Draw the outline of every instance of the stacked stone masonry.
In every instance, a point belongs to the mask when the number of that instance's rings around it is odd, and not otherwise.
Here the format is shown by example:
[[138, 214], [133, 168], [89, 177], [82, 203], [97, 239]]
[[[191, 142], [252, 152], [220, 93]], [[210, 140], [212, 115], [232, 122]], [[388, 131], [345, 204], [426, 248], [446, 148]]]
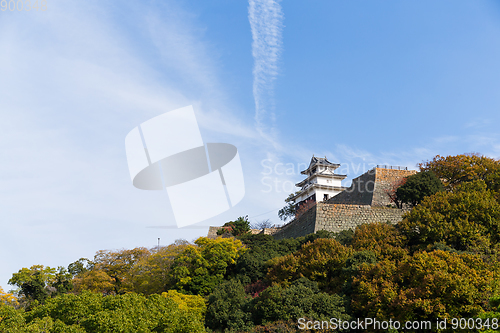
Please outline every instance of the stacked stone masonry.
[[325, 230], [335, 232], [337, 232], [348, 229], [354, 229], [358, 226], [364, 223], [389, 222], [394, 224], [402, 220], [402, 215], [407, 211], [405, 210], [389, 207], [377, 207], [366, 205], [355, 205], [333, 204], [318, 203], [317, 206], [316, 222], [314, 231]]
[[365, 205], [378, 206], [386, 206], [392, 204], [387, 193], [393, 186], [398, 181], [417, 172], [414, 170], [405, 170], [378, 168], [375, 168], [354, 179], [351, 186], [338, 195], [331, 198], [326, 202], [333, 204]]
[[416, 170], [399, 170], [380, 168], [376, 168], [375, 187], [373, 193], [372, 206], [386, 206], [391, 204], [387, 191], [391, 190], [395, 183], [401, 180], [405, 177], [407, 177], [416, 173]]
[[277, 239], [294, 238], [304, 236], [321, 230], [325, 230], [333, 232], [339, 232], [343, 230], [354, 229], [358, 226], [365, 223], [386, 222], [394, 224], [402, 220], [402, 216], [409, 210], [390, 207], [379, 207], [366, 205], [329, 204], [320, 202], [301, 216], [286, 225], [273, 236]]
[[277, 239], [294, 238], [304, 236], [308, 234], [315, 233], [316, 229], [316, 219], [317, 207], [316, 205], [312, 207], [298, 218], [289, 223], [284, 226], [278, 231], [273, 235]]
[[[215, 239], [219, 237], [232, 237], [230, 233], [226, 233], [222, 235], [217, 235], [217, 231], [223, 228], [224, 227], [218, 226], [210, 226], [208, 231], [207, 238]], [[250, 233], [253, 234], [257, 234], [272, 235], [276, 233], [276, 232], [280, 230], [280, 228], [272, 227], [271, 228], [255, 229], [250, 229]]]

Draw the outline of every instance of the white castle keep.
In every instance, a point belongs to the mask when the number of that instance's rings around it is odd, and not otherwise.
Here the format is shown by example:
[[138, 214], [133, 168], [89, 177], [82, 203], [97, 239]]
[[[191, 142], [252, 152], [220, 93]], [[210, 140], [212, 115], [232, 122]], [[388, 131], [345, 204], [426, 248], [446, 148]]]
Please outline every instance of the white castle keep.
[[341, 185], [341, 181], [346, 178], [346, 175], [335, 174], [335, 170], [341, 165], [329, 162], [325, 156], [325, 158], [315, 157], [314, 154], [308, 168], [305, 170], [301, 171], [301, 174], [306, 175], [306, 179], [305, 179], [295, 185], [301, 188], [301, 190], [287, 200], [295, 203], [297, 207], [303, 203], [311, 201], [317, 202], [320, 201], [326, 201], [344, 191], [346, 188]]

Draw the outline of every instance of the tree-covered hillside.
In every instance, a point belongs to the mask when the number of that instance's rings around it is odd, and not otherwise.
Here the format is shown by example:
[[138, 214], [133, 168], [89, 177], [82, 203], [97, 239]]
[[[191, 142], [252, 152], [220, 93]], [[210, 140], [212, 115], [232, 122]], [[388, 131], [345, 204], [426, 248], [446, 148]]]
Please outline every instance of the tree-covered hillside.
[[[396, 199], [413, 207], [398, 224], [392, 225], [384, 222], [367, 224], [335, 234], [323, 231], [296, 239], [275, 240], [270, 235], [249, 235], [246, 217], [227, 224], [227, 232], [234, 235], [212, 239], [201, 237], [193, 243], [178, 241], [166, 247], [98, 251], [93, 258], [81, 258], [65, 267], [54, 268], [37, 265], [14, 272], [9, 282], [15, 289], [10, 292], [0, 291], [0, 332], [270, 332], [321, 331], [336, 324], [373, 318], [379, 321], [396, 321], [401, 324], [427, 321], [433, 325], [424, 331], [443, 332], [500, 331], [500, 262], [500, 160], [472, 154], [434, 158], [420, 164], [421, 173], [409, 176], [396, 192]], [[373, 326], [350, 331], [372, 331], [411, 332], [417, 329], [377, 329]], [[445, 328], [442, 320], [448, 320]]]

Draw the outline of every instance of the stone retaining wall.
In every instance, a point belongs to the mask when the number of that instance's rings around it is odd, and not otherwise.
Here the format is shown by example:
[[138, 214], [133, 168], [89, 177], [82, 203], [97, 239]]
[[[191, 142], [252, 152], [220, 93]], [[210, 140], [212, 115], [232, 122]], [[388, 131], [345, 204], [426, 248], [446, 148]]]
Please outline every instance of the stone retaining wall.
[[[223, 228], [222, 226], [210, 226], [208, 231], [207, 238], [215, 239], [219, 237], [231, 237], [231, 234], [229, 234], [217, 235], [217, 231]], [[280, 228], [272, 227], [271, 228], [255, 229], [250, 229], [250, 233], [253, 234], [257, 234], [272, 235], [276, 233], [276, 232], [280, 230]]]
[[388, 195], [387, 192], [392, 189], [395, 183], [406, 177], [416, 173], [416, 170], [405, 170], [381, 168], [375, 168], [370, 170], [358, 177], [352, 180], [351, 186], [339, 194], [328, 200], [327, 203], [334, 204], [364, 205], [379, 206], [386, 206], [392, 204]]
[[376, 169], [372, 169], [352, 180], [351, 186], [342, 192], [328, 200], [327, 203], [332, 204], [338, 204], [361, 205], [372, 205], [373, 194], [375, 186], [376, 174]]
[[312, 207], [297, 219], [296, 219], [284, 226], [278, 231], [273, 235], [275, 239], [279, 239], [294, 238], [304, 236], [308, 234], [315, 233], [316, 215], [317, 205]]
[[354, 229], [359, 225], [364, 223], [387, 222], [395, 224], [402, 220], [402, 215], [409, 210], [386, 207], [363, 205], [332, 204], [319, 202], [301, 216], [283, 227], [283, 228], [273, 235], [277, 239], [294, 238], [304, 236], [321, 230], [325, 230], [333, 232], [339, 232], [343, 230]]
[[335, 232], [350, 229], [354, 229], [359, 225], [364, 223], [387, 222], [394, 224], [402, 220], [402, 215], [409, 210], [400, 209], [389, 207], [385, 207], [365, 205], [326, 204], [324, 203], [318, 203], [316, 217], [315, 231], [324, 230]]
[[375, 187], [373, 192], [373, 196], [371, 206], [386, 206], [392, 204], [388, 195], [387, 196], [387, 191], [391, 190], [396, 182], [400, 181], [404, 178], [416, 173], [416, 170], [400, 170], [394, 169], [376, 168]]

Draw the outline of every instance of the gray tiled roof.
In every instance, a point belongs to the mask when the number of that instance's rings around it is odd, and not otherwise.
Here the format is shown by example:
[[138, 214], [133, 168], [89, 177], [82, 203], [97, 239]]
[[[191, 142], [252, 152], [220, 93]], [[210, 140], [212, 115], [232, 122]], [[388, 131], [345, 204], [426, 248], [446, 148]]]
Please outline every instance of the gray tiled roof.
[[328, 161], [326, 157], [322, 158], [321, 157], [317, 157], [313, 156], [311, 159], [310, 166], [314, 164], [324, 165], [337, 166], [337, 167], [341, 165], [340, 164], [336, 164], [329, 161]]
[[333, 163], [329, 161], [328, 161], [326, 157], [322, 158], [321, 157], [317, 157], [313, 155], [313, 156], [311, 159], [311, 161], [307, 169], [300, 172], [303, 174], [306, 174], [308, 170], [317, 165], [321, 165], [326, 166], [333, 167], [333, 169], [337, 169], [340, 165], [340, 164]]

